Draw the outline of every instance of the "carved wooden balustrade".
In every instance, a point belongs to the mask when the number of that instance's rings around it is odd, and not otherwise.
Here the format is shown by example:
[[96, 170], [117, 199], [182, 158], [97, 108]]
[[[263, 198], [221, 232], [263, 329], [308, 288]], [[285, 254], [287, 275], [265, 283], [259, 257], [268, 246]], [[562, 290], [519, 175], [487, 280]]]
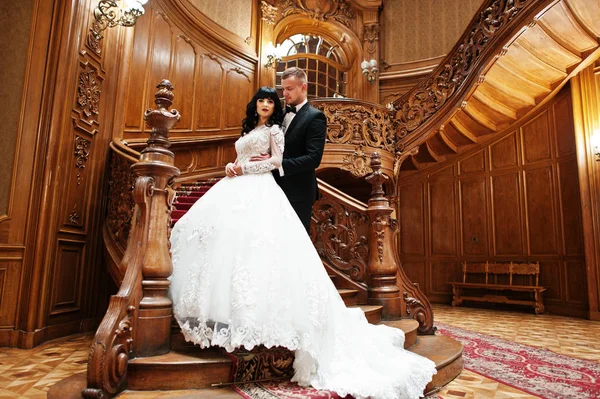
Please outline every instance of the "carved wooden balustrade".
[[335, 274], [338, 288], [357, 289], [359, 301], [383, 306], [383, 319], [413, 318], [419, 322], [419, 332], [423, 334], [434, 334], [433, 315], [430, 303], [417, 284], [412, 283], [402, 268], [397, 248], [398, 244], [398, 222], [392, 217], [393, 209], [383, 190], [383, 183], [390, 178], [383, 173], [380, 156], [376, 151], [370, 155], [368, 164], [372, 172], [365, 178], [372, 186], [371, 196], [367, 205], [347, 195], [322, 181], [318, 181], [321, 198], [313, 206], [313, 222], [311, 228], [311, 238], [329, 272]]
[[506, 42], [526, 24], [533, 20], [546, 7], [556, 2], [553, 0], [486, 0], [468, 27], [454, 47], [428, 78], [424, 79], [407, 93], [395, 100], [392, 105], [396, 111], [394, 117], [397, 130], [398, 144], [407, 150], [421, 143], [429, 136], [435, 133], [441, 123], [460, 106], [470, 89], [478, 82], [488, 66], [489, 61], [498, 56]]
[[[168, 132], [181, 118], [176, 110], [168, 111], [173, 99], [172, 86], [166, 79], [158, 85], [155, 100], [158, 109], [145, 111], [145, 120], [152, 129], [146, 148], [140, 153], [139, 161], [130, 168], [136, 177], [133, 192], [133, 211], [131, 215], [126, 211], [131, 177], [126, 169], [128, 161], [120, 160], [123, 164], [115, 168], [111, 175], [112, 190], [123, 190], [123, 196], [116, 198], [109, 206], [119, 222], [107, 225], [109, 230], [120, 234], [115, 236], [120, 243], [128, 242], [118, 270], [124, 271], [124, 276], [117, 294], [111, 297], [108, 309], [96, 333], [89, 355], [87, 375], [87, 387], [82, 393], [83, 398], [106, 398], [114, 396], [126, 387], [128, 361], [137, 356], [153, 356], [168, 352], [170, 348], [172, 304], [167, 294], [172, 267], [168, 245], [168, 235], [170, 220], [170, 204], [173, 198], [173, 192], [169, 187], [172, 179], [180, 173], [174, 165], [173, 154], [169, 149]], [[129, 218], [131, 222], [129, 232], [125, 226]]]
[[331, 168], [338, 168], [349, 171], [356, 177], [363, 177], [371, 172], [368, 154], [376, 151], [381, 155], [382, 167], [385, 173], [391, 176], [397, 176], [402, 159], [402, 147], [398, 143], [396, 121], [394, 121], [394, 112], [381, 105], [360, 100], [350, 99], [328, 99], [311, 100], [311, 104], [324, 112], [327, 120], [327, 132], [326, 145], [320, 169]]

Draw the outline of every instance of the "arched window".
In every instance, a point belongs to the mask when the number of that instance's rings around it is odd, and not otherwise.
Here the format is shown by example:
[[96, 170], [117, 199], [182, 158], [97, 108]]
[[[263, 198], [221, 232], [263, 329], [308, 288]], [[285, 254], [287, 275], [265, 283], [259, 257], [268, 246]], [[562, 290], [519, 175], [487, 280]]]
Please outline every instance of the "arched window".
[[290, 67], [299, 67], [307, 73], [308, 81], [308, 97], [333, 97], [337, 95], [346, 96], [346, 79], [347, 75], [341, 62], [339, 46], [330, 43], [321, 36], [308, 34], [298, 34], [285, 39], [278, 49], [283, 59], [277, 64], [276, 87], [282, 97], [281, 82], [281, 77], [284, 70]]

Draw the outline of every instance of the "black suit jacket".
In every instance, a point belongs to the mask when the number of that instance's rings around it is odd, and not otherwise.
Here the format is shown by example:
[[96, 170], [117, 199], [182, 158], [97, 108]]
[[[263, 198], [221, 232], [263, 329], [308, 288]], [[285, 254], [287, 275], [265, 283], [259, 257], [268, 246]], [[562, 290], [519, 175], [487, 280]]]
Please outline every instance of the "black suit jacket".
[[317, 186], [315, 170], [320, 164], [324, 150], [326, 135], [326, 118], [322, 112], [307, 103], [298, 111], [285, 132], [285, 144], [282, 163], [284, 176], [280, 177], [278, 171], [274, 171], [275, 179], [291, 202], [314, 202], [317, 197]]

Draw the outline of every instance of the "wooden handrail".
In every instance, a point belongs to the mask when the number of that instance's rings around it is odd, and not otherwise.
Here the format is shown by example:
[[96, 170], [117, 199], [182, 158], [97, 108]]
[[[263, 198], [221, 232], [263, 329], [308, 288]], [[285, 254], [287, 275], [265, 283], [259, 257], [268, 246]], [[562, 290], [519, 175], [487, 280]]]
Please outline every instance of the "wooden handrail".
[[[120, 270], [124, 270], [124, 277], [117, 294], [111, 297], [107, 311], [97, 331], [90, 349], [87, 374], [87, 388], [81, 393], [84, 398], [107, 398], [115, 396], [126, 387], [128, 362], [134, 357], [159, 355], [170, 351], [172, 304], [167, 294], [172, 267], [168, 245], [168, 226], [170, 222], [170, 205], [173, 199], [173, 192], [169, 185], [171, 180], [180, 173], [173, 163], [173, 154], [169, 149], [168, 131], [181, 119], [177, 110], [168, 111], [173, 99], [172, 85], [164, 79], [157, 87], [155, 98], [157, 109], [145, 111], [145, 120], [152, 129], [145, 149], [140, 153], [139, 160], [130, 168], [136, 176], [133, 194], [134, 207], [125, 252], [120, 264]], [[126, 162], [132, 156], [123, 148], [115, 144], [113, 151], [121, 151], [120, 158]]]

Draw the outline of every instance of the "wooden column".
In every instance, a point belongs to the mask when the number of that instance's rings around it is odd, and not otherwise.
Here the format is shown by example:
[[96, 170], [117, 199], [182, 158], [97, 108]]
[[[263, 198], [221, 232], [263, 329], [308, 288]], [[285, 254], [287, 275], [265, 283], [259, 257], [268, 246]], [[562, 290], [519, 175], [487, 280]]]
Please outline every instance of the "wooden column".
[[589, 307], [589, 318], [593, 320], [600, 320], [600, 189], [600, 162], [595, 154], [591, 138], [595, 131], [600, 135], [600, 67], [593, 65], [585, 69], [571, 80], [571, 84], [577, 153], [577, 157], [580, 187], [584, 236]]
[[276, 46], [274, 35], [274, 26], [278, 8], [273, 6], [266, 1], [262, 0], [260, 4], [261, 14], [259, 33], [259, 59], [258, 68], [259, 86], [266, 86], [275, 87], [275, 76], [276, 64], [274, 68], [265, 68], [265, 64], [267, 60], [265, 52], [266, 47], [270, 41]]
[[150, 176], [154, 183], [150, 187], [151, 202], [149, 208], [150, 213], [147, 246], [142, 268], [143, 282], [142, 280], [143, 295], [140, 305], [136, 347], [138, 356], [153, 356], [169, 352], [170, 347], [172, 308], [172, 302], [167, 294], [170, 283], [168, 279], [172, 273], [172, 263], [169, 251], [168, 231], [170, 222], [169, 206], [174, 194], [169, 186], [171, 179], [179, 175], [179, 171], [174, 165], [174, 154], [168, 148], [170, 144], [167, 133], [181, 118], [176, 110], [168, 110], [173, 100], [173, 87], [168, 80], [163, 80], [157, 87], [155, 102], [158, 109], [145, 111], [145, 121], [152, 129], [148, 145], [141, 153], [139, 162], [131, 167], [138, 176]]
[[402, 301], [400, 297], [400, 290], [397, 285], [398, 264], [394, 255], [394, 230], [390, 216], [393, 211], [383, 189], [383, 183], [390, 178], [381, 172], [381, 156], [375, 151], [371, 156], [371, 161], [370, 165], [373, 171], [366, 179], [372, 186], [371, 197], [368, 202], [367, 213], [369, 217], [370, 228], [368, 268], [369, 282], [368, 303], [384, 306], [382, 315], [384, 319], [396, 319], [402, 317]]

